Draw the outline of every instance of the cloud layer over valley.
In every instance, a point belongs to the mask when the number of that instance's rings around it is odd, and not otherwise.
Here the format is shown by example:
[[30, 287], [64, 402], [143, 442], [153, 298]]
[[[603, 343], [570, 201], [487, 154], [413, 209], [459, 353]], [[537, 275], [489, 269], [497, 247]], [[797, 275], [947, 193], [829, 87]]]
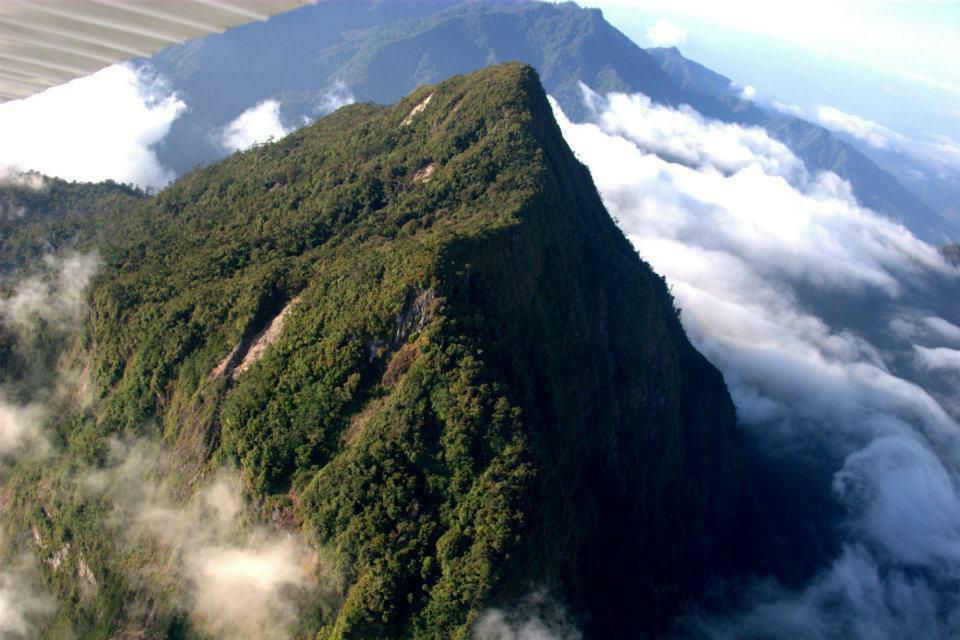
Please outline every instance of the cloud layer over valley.
[[960, 593], [960, 435], [957, 381], [930, 376], [930, 370], [954, 367], [960, 311], [955, 302], [960, 291], [960, 271], [902, 227], [858, 205], [848, 184], [833, 174], [812, 175], [788, 149], [762, 131], [707, 120], [691, 110], [658, 107], [641, 95], [598, 95], [584, 88], [585, 99], [595, 113], [592, 124], [572, 124], [555, 108], [566, 139], [589, 168], [609, 210], [640, 253], [670, 283], [692, 341], [723, 371], [752, 444], [770, 462], [787, 461], [823, 490], [815, 509], [843, 514], [836, 522], [824, 522], [823, 537], [837, 536], [836, 550], [805, 589], [791, 591], [770, 583], [759, 584], [736, 617], [719, 620], [699, 618], [690, 623], [699, 635], [720, 638], [898, 638], [908, 629], [934, 639], [960, 635], [960, 616], [955, 614]]

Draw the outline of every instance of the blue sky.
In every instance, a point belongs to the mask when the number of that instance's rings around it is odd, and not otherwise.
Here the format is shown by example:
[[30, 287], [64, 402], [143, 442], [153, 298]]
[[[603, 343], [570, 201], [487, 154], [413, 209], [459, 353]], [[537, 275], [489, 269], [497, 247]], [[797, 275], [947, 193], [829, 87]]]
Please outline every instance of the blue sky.
[[912, 135], [945, 135], [960, 141], [960, 2], [774, 2], [737, 1], [713, 2], [646, 0], [583, 0], [580, 5], [601, 7], [609, 20], [642, 46], [675, 44], [686, 55], [742, 84], [755, 87], [760, 98], [774, 99], [807, 109], [828, 105]]

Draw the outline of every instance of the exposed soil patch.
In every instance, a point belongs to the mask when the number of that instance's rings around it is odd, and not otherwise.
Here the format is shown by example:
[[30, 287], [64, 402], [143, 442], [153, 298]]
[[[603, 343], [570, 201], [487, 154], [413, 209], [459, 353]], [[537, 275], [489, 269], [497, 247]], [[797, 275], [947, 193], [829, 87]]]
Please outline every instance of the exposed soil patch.
[[377, 397], [370, 400], [361, 412], [354, 415], [351, 419], [349, 424], [340, 437], [341, 442], [343, 446], [348, 447], [352, 446], [358, 439], [360, 435], [373, 416], [377, 414], [386, 404], [386, 399], [382, 397]]
[[436, 163], [431, 163], [414, 173], [412, 180], [416, 183], [424, 183], [429, 182], [436, 169]]
[[232, 373], [233, 378], [249, 368], [264, 355], [267, 348], [279, 340], [287, 315], [299, 299], [295, 299], [286, 305], [265, 329], [255, 336], [252, 343], [241, 361]]
[[407, 371], [419, 355], [419, 348], [416, 342], [404, 344], [393, 356], [387, 366], [382, 381], [385, 386], [393, 386]]
[[408, 126], [413, 123], [413, 118], [427, 107], [434, 94], [430, 94], [422, 101], [415, 106], [413, 108], [407, 116], [401, 123], [401, 126]]
[[243, 341], [234, 348], [210, 373], [211, 378], [229, 377], [233, 380], [241, 373], [248, 369], [263, 356], [267, 349], [278, 340], [282, 332], [285, 321], [290, 311], [299, 301], [299, 297], [294, 299], [283, 308], [271, 321], [265, 328], [248, 340]]

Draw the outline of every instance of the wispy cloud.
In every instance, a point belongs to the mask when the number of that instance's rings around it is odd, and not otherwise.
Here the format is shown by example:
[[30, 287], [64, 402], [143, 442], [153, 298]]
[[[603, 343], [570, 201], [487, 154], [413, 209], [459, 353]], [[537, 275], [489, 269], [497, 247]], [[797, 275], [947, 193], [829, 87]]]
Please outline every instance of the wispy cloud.
[[0, 164], [0, 186], [11, 186], [20, 187], [36, 191], [41, 189], [46, 185], [46, 181], [43, 175], [35, 172], [23, 171], [17, 169], [11, 166]]
[[46, 408], [42, 404], [33, 403], [26, 405], [11, 403], [0, 394], [0, 463], [5, 459], [9, 459], [26, 449], [43, 454], [49, 450], [49, 444], [42, 431], [43, 422], [47, 414]]
[[844, 112], [834, 107], [826, 106], [819, 106], [816, 110], [816, 117], [819, 122], [828, 128], [846, 133], [865, 142], [876, 149], [887, 148], [894, 133], [889, 129], [871, 120]]
[[942, 135], [924, 139], [907, 136], [869, 119], [845, 112], [835, 107], [820, 105], [813, 112], [814, 119], [827, 128], [853, 137], [878, 150], [893, 150], [904, 154], [919, 162], [927, 169], [942, 174], [950, 172], [954, 173], [954, 180], [960, 179], [960, 143]]
[[[765, 3], [754, 0], [735, 0], [719, 3], [685, 0], [593, 0], [595, 5], [624, 5], [652, 16], [665, 16], [678, 20], [689, 20], [691, 25], [708, 24], [710, 29], [722, 32], [728, 37], [744, 38], [744, 34], [755, 34], [795, 46], [813, 55], [837, 59], [888, 75], [898, 76], [950, 93], [943, 98], [955, 99], [960, 93], [960, 65], [955, 34], [957, 13], [953, 2], [909, 3], [843, 2], [816, 0], [800, 3]], [[704, 30], [698, 36], [711, 37]]]
[[346, 84], [341, 81], [336, 81], [323, 96], [319, 102], [318, 107], [318, 112], [322, 115], [326, 115], [355, 102], [356, 100], [350, 88]]
[[830, 570], [818, 575], [802, 592], [790, 592], [771, 582], [756, 585], [744, 595], [753, 606], [736, 617], [693, 621], [690, 632], [696, 636], [705, 636], [715, 640], [773, 639], [802, 638], [806, 640], [895, 640], [906, 637], [941, 638], [945, 640], [957, 629], [956, 621], [941, 622], [940, 605], [941, 597], [920, 578], [903, 571], [886, 569], [880, 566], [871, 553], [861, 546], [853, 545], [844, 548]]
[[0, 317], [6, 325], [23, 330], [30, 328], [40, 319], [63, 327], [76, 324], [84, 310], [84, 292], [100, 264], [99, 256], [95, 253], [71, 253], [64, 256], [45, 255], [42, 271], [20, 280], [14, 287], [12, 295], [0, 299]]
[[[154, 547], [159, 566], [151, 575], [164, 581], [171, 591], [179, 593], [178, 603], [196, 625], [217, 638], [288, 638], [296, 630], [302, 605], [320, 596], [317, 580], [318, 556], [310, 550], [297, 533], [277, 530], [255, 524], [238, 473], [223, 468], [205, 481], [188, 501], [177, 501], [163, 481], [165, 470], [177, 463], [158, 447], [147, 442], [113, 443], [113, 465], [88, 475], [84, 482], [90, 491], [105, 496], [115, 504], [114, 526], [124, 532], [130, 548], [144, 544]], [[327, 595], [337, 591], [338, 584], [327, 584]]]
[[928, 369], [941, 370], [951, 370], [960, 373], [960, 350], [943, 347], [929, 348], [916, 346], [917, 356], [922, 366]]
[[582, 636], [564, 609], [544, 593], [538, 591], [530, 594], [514, 607], [508, 609], [492, 608], [481, 613], [473, 629], [473, 640], [581, 640]]
[[661, 18], [647, 29], [646, 32], [647, 39], [652, 46], [673, 46], [681, 44], [687, 40], [687, 31], [665, 18]]
[[[34, 358], [30, 344], [35, 338], [37, 325], [42, 322], [51, 330], [67, 335], [76, 335], [85, 309], [84, 292], [100, 264], [98, 256], [94, 253], [72, 253], [65, 256], [47, 255], [38, 271], [22, 278], [13, 285], [11, 294], [0, 299], [0, 329], [12, 336], [25, 361], [19, 380], [7, 379], [8, 384], [19, 388], [21, 394], [9, 393], [10, 389], [0, 388], [0, 460], [9, 460], [26, 452], [43, 455], [49, 452], [50, 446], [43, 430], [43, 424], [51, 412], [47, 402], [68, 381], [75, 382], [65, 371], [34, 371], [48, 365], [41, 362], [44, 358]], [[23, 395], [24, 390], [32, 400], [28, 401], [11, 399], [16, 395]]]
[[769, 104], [777, 111], [785, 114], [803, 118], [808, 117], [806, 112], [801, 106], [781, 102], [777, 100], [772, 100]]
[[230, 150], [244, 150], [255, 144], [284, 137], [290, 130], [283, 126], [280, 116], [280, 103], [276, 100], [270, 99], [259, 103], [245, 111], [225, 127], [221, 135], [221, 142], [224, 147]]
[[0, 637], [11, 640], [29, 640], [38, 637], [38, 624], [54, 612], [56, 608], [55, 603], [43, 589], [33, 561], [26, 557], [13, 558], [3, 556], [8, 550], [8, 542], [5, 535], [0, 530]]
[[936, 341], [944, 341], [950, 345], [960, 345], [960, 327], [940, 317], [934, 316], [918, 316], [901, 313], [889, 321], [889, 329], [891, 333], [906, 341], [919, 341], [923, 342]]

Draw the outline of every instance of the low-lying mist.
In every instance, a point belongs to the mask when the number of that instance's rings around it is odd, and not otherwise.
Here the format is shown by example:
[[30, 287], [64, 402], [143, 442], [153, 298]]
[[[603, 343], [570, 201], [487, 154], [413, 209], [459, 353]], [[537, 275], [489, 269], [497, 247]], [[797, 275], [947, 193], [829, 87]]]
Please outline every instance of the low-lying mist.
[[0, 334], [8, 338], [4, 348], [4, 369], [0, 374], [0, 462], [29, 449], [33, 453], [46, 453], [50, 447], [41, 425], [49, 413], [50, 403], [67, 393], [66, 387], [75, 384], [77, 375], [56, 359], [54, 344], [64, 342], [76, 335], [85, 309], [83, 293], [99, 266], [99, 257], [94, 253], [72, 253], [62, 256], [48, 255], [34, 272], [24, 275], [4, 274], [3, 280], [10, 293], [0, 299]]
[[113, 507], [110, 524], [122, 539], [122, 549], [147, 554], [153, 559], [140, 568], [140, 579], [163, 584], [164, 591], [177, 593], [175, 605], [187, 614], [191, 623], [217, 638], [292, 638], [307, 605], [316, 605], [318, 556], [310, 550], [298, 532], [281, 530], [257, 523], [248, 505], [239, 473], [223, 467], [201, 482], [188, 499], [174, 499], [174, 490], [163, 481], [178, 462], [159, 446], [142, 440], [131, 443], [112, 442], [111, 463], [86, 475], [82, 482], [89, 491], [110, 501]]
[[[83, 293], [99, 266], [97, 254], [70, 253], [62, 256], [47, 255], [37, 268], [29, 273], [0, 273], [0, 283], [7, 293], [0, 298], [0, 345], [3, 368], [0, 372], [0, 512], [4, 513], [10, 498], [3, 489], [11, 468], [18, 463], [36, 465], [46, 463], [54, 449], [45, 426], [66, 395], [76, 390], [80, 376], [59, 358], [59, 347], [77, 335], [85, 308]], [[0, 637], [15, 639], [37, 638], [39, 628], [58, 608], [42, 582], [39, 558], [11, 539], [24, 536], [24, 532], [0, 530]]]
[[492, 608], [488, 609], [480, 615], [473, 628], [473, 640], [582, 640], [582, 636], [570, 618], [568, 612], [558, 603], [543, 592], [533, 592], [516, 606], [508, 609]]
[[7, 545], [5, 533], [0, 529], [0, 637], [11, 640], [26, 640], [37, 636], [37, 623], [46, 618], [57, 608], [51, 597], [44, 591], [37, 572], [35, 560], [29, 556], [13, 555], [6, 552]]
[[[48, 256], [29, 273], [3, 273], [5, 294], [0, 299], [0, 326], [5, 366], [0, 384], [0, 510], [6, 511], [15, 478], [36, 473], [42, 485], [30, 490], [45, 526], [23, 525], [0, 536], [0, 637], [34, 639], [60, 607], [43, 578], [44, 572], [63, 575], [65, 584], [74, 584], [82, 600], [90, 603], [104, 585], [104, 571], [126, 571], [126, 584], [143, 602], [132, 602], [125, 629], [131, 633], [162, 604], [211, 638], [287, 638], [316, 627], [320, 616], [311, 614], [336, 605], [340, 575], [314, 552], [295, 528], [262, 524], [244, 489], [237, 471], [213, 465], [200, 477], [182, 480], [173, 452], [149, 437], [111, 440], [106, 459], [99, 463], [82, 462], [69, 451], [71, 434], [57, 434], [51, 424], [64, 412], [88, 413], [96, 408], [85, 392], [85, 375], [68, 356], [80, 334], [87, 309], [85, 291], [101, 263], [96, 254], [68, 253]], [[91, 514], [81, 527], [60, 540], [62, 506], [75, 503]], [[108, 566], [93, 562], [85, 552], [105, 543], [113, 550]], [[98, 505], [107, 506], [99, 517]]]

